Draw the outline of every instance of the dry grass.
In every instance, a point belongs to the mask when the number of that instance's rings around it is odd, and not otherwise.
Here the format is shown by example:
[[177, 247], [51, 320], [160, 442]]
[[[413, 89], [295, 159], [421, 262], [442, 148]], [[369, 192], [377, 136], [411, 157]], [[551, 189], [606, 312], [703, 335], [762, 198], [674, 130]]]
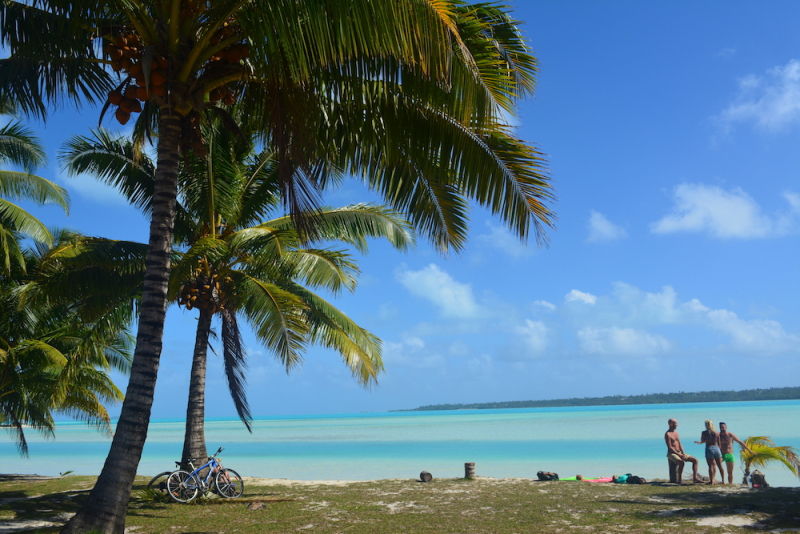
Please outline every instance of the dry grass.
[[[136, 490], [144, 488], [145, 477], [138, 480], [128, 514], [127, 531], [137, 534], [164, 533], [227, 533], [247, 534], [301, 532], [363, 534], [425, 533], [646, 532], [739, 532], [800, 530], [800, 488], [773, 488], [758, 490], [726, 486], [680, 486], [658, 483], [641, 486], [568, 482], [540, 482], [528, 479], [436, 479], [429, 484], [411, 480], [390, 480], [329, 484], [246, 479], [245, 498], [233, 501], [210, 499], [188, 505], [147, 501]], [[59, 523], [80, 505], [93, 481], [89, 476], [34, 480], [0, 477], [0, 525], [35, 520], [53, 520], [42, 532], [56, 532]]]

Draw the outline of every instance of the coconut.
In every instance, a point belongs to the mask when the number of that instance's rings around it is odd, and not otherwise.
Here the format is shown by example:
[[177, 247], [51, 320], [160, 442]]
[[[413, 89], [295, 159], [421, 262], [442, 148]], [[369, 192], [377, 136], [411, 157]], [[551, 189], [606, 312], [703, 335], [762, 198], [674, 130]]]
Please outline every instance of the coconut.
[[122, 94], [119, 90], [113, 90], [108, 93], [108, 100], [111, 104], [116, 105], [120, 104], [124, 98]]
[[126, 112], [120, 108], [116, 111], [115, 115], [116, 119], [120, 122], [121, 125], [124, 125], [129, 121], [130, 117], [130, 113]]

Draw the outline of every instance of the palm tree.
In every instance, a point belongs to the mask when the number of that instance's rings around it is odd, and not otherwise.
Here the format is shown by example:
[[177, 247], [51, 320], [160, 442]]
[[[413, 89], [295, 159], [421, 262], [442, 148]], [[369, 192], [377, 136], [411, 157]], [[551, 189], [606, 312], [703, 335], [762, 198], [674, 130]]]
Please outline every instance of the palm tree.
[[[59, 269], [53, 265], [43, 269], [54, 249], [42, 246], [35, 250], [27, 250], [24, 254], [30, 276], [24, 278], [22, 269], [15, 269], [14, 277], [3, 280], [0, 286], [0, 411], [0, 421], [14, 433], [21, 454], [28, 455], [28, 449], [24, 430], [27, 426], [51, 436], [54, 430], [53, 412], [65, 413], [93, 424], [110, 435], [110, 418], [103, 403], [122, 401], [123, 394], [111, 381], [108, 371], [112, 368], [125, 372], [129, 369], [132, 338], [123, 327], [128, 321], [118, 321], [114, 314], [87, 322], [79, 303], [50, 298], [36, 286], [41, 282], [48, 283], [46, 269], [52, 273]], [[79, 241], [81, 237], [64, 232], [57, 234], [56, 249]]]
[[[244, 316], [253, 328], [257, 338], [285, 364], [287, 371], [299, 364], [303, 350], [311, 341], [338, 351], [359, 382], [368, 386], [382, 369], [380, 341], [307, 287], [321, 287], [336, 293], [345, 288], [354, 291], [358, 270], [348, 253], [327, 248], [306, 248], [289, 216], [263, 222], [262, 218], [280, 206], [278, 166], [271, 151], [256, 153], [252, 137], [241, 137], [217, 122], [204, 131], [210, 150], [205, 158], [187, 156], [181, 169], [176, 227], [176, 258], [171, 274], [169, 301], [200, 311], [193, 356], [182, 463], [186, 465], [189, 459], [205, 457], [204, 416], [206, 361], [212, 322], [216, 316], [222, 321], [222, 354], [230, 391], [240, 418], [250, 429], [250, 412], [244, 393], [245, 355], [237, 317]], [[60, 158], [64, 169], [71, 174], [87, 173], [118, 187], [131, 202], [147, 209], [146, 191], [152, 190], [154, 164], [144, 155], [134, 159], [135, 147], [130, 141], [112, 137], [106, 130], [95, 130], [93, 138], [76, 136], [69, 140]], [[383, 237], [403, 251], [414, 242], [409, 226], [390, 210], [370, 205], [358, 205], [335, 209], [319, 209], [316, 234], [327, 240], [336, 240], [366, 252], [368, 238]]]
[[743, 484], [747, 484], [747, 477], [751, 472], [751, 467], [763, 467], [771, 463], [778, 463], [782, 464], [794, 474], [800, 477], [800, 458], [796, 448], [789, 446], [776, 446], [769, 437], [763, 436], [751, 436], [744, 441], [745, 445], [753, 452], [749, 452], [743, 448], [740, 451], [740, 456], [745, 468]]
[[[10, 276], [12, 263], [19, 267], [24, 267], [25, 263], [17, 234], [48, 244], [52, 244], [52, 236], [46, 227], [35, 217], [12, 202], [12, 200], [29, 200], [41, 205], [54, 202], [68, 212], [69, 200], [66, 191], [55, 183], [32, 174], [33, 170], [46, 163], [46, 157], [40, 142], [31, 131], [19, 122], [10, 122], [0, 128], [0, 165], [12, 165], [24, 171], [0, 170], [0, 275]], [[0, 114], [11, 114], [16, 110], [7, 102], [0, 105]]]
[[158, 130], [157, 161], [148, 252], [136, 347], [128, 389], [107, 462], [87, 503], [66, 526], [65, 533], [91, 529], [122, 533], [130, 491], [146, 435], [161, 350], [179, 166], [181, 152], [205, 150], [199, 127], [207, 115], [225, 113], [219, 102], [245, 104], [264, 139], [278, 153], [283, 198], [304, 236], [313, 236], [313, 217], [299, 215], [318, 205], [317, 192], [328, 183], [326, 163], [361, 176], [442, 250], [461, 248], [466, 237], [468, 198], [486, 206], [524, 240], [532, 230], [540, 241], [543, 225], [552, 225], [553, 216], [546, 204], [552, 197], [540, 152], [515, 137], [502, 120], [502, 110], [513, 116], [517, 99], [532, 91], [536, 64], [514, 23], [500, 7], [467, 5], [459, 0], [332, 1], [312, 0], [275, 0], [268, 2], [161, 0], [36, 0], [26, 3], [9, 0], [0, 5], [0, 41], [10, 49], [10, 56], [0, 61], [0, 100], [13, 95], [23, 112], [46, 117], [49, 104], [107, 102], [122, 123], [140, 108], [140, 130]]

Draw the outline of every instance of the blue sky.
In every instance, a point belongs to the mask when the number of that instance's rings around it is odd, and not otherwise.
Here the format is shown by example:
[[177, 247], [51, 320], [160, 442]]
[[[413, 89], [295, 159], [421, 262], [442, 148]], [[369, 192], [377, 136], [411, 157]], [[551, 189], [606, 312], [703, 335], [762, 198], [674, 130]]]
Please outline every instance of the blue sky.
[[[521, 104], [520, 135], [547, 153], [556, 193], [557, 230], [549, 232], [550, 248], [520, 245], [499, 222], [477, 207], [473, 212], [470, 243], [460, 256], [443, 258], [421, 242], [415, 251], [401, 255], [378, 241], [360, 262], [363, 273], [357, 291], [334, 301], [357, 322], [383, 339], [386, 371], [370, 391], [358, 386], [335, 353], [313, 348], [302, 367], [289, 374], [247, 334], [249, 398], [254, 415], [381, 411], [436, 404], [796, 386], [800, 370], [800, 277], [800, 149], [800, 2], [587, 2], [520, 2], [513, 12], [540, 61], [537, 95]], [[67, 178], [59, 172], [54, 155], [64, 140], [97, 124], [98, 110], [84, 109], [81, 114], [58, 112], [45, 124], [29, 123], [44, 138], [52, 163], [39, 173], [65, 185], [73, 198], [69, 218], [54, 208], [31, 208], [45, 223], [112, 238], [146, 240], [147, 222], [111, 191], [87, 178]], [[184, 415], [196, 314], [170, 309], [153, 416], [178, 419]], [[209, 417], [235, 417], [217, 357], [210, 356], [207, 409]], [[354, 180], [324, 198], [332, 206], [375, 199]]]

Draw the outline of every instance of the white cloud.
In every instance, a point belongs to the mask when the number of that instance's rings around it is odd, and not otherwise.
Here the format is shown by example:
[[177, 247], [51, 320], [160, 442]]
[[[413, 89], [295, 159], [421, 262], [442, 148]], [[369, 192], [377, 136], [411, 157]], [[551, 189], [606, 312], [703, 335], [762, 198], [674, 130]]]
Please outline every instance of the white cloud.
[[388, 341], [383, 343], [383, 354], [382, 358], [387, 367], [396, 366], [427, 369], [441, 367], [445, 361], [443, 357], [436, 353], [426, 350], [425, 342], [421, 338], [415, 337], [406, 337], [400, 342], [394, 342]]
[[768, 237], [793, 233], [797, 232], [800, 225], [800, 195], [791, 192], [783, 193], [790, 207], [787, 212], [771, 216], [764, 214], [756, 201], [740, 188], [727, 191], [719, 187], [700, 184], [681, 184], [674, 190], [674, 205], [673, 212], [651, 225], [651, 232], [663, 234], [681, 232], [706, 233], [713, 237], [747, 239]]
[[784, 66], [775, 67], [767, 71], [765, 76], [750, 75], [739, 80], [739, 93], [735, 101], [726, 108], [718, 118], [727, 129], [733, 124], [739, 122], [753, 123], [763, 130], [772, 131], [783, 130], [800, 122], [800, 61], [793, 59]]
[[76, 176], [69, 176], [63, 175], [59, 177], [59, 182], [70, 191], [75, 191], [80, 195], [88, 199], [104, 204], [110, 204], [129, 207], [130, 205], [125, 197], [114, 187], [101, 182], [91, 176], [85, 174], [81, 174]]
[[669, 324], [681, 322], [681, 311], [676, 307], [677, 295], [674, 289], [669, 286], [663, 286], [661, 292], [656, 293], [646, 292], [634, 286], [621, 282], [615, 282], [613, 293], [615, 299], [608, 306], [615, 306], [619, 308], [617, 312], [620, 317], [625, 317], [628, 321], [638, 324]]
[[585, 293], [575, 289], [574, 289], [564, 296], [566, 302], [580, 301], [581, 302], [592, 305], [596, 303], [597, 297], [588, 293]]
[[588, 226], [589, 234], [587, 241], [591, 242], [608, 241], [622, 239], [627, 237], [627, 232], [622, 228], [614, 224], [603, 215], [601, 213], [591, 210]]
[[662, 336], [650, 334], [646, 332], [629, 328], [620, 328], [616, 327], [604, 328], [587, 327], [580, 330], [577, 334], [581, 349], [587, 353], [612, 356], [619, 355], [629, 356], [652, 355], [669, 351], [671, 347], [670, 342]]
[[547, 343], [548, 328], [542, 321], [536, 321], [526, 320], [524, 326], [517, 327], [517, 333], [523, 336], [525, 347], [535, 354], [541, 354], [547, 347]]
[[800, 336], [793, 334], [787, 333], [777, 321], [769, 320], [759, 320], [745, 321], [738, 317], [736, 313], [726, 310], [709, 310], [707, 315], [712, 327], [730, 336], [732, 349], [759, 354], [783, 353], [800, 351]]
[[[674, 351], [679, 347], [678, 339], [686, 349], [696, 344], [708, 347], [721, 354], [733, 352], [755, 356], [790, 354], [800, 353], [800, 335], [789, 332], [777, 321], [761, 319], [743, 319], [731, 310], [710, 308], [696, 298], [681, 302], [672, 286], [665, 286], [658, 292], [647, 292], [629, 284], [617, 282], [609, 295], [593, 296], [573, 290], [571, 301], [586, 302], [587, 295], [594, 306], [566, 306], [559, 308], [559, 316], [571, 325], [579, 346], [585, 353], [611, 356], [616, 355], [655, 355]], [[548, 335], [561, 329], [547, 322]], [[652, 328], [659, 328], [670, 334], [654, 334]]]
[[491, 247], [499, 250], [512, 257], [517, 258], [527, 257], [533, 255], [537, 250], [535, 244], [523, 244], [518, 237], [502, 226], [494, 224], [489, 220], [485, 223], [489, 230], [489, 234], [482, 234], [477, 237], [477, 241]]
[[553, 304], [547, 301], [542, 300], [538, 300], [533, 302], [534, 306], [537, 306], [545, 308], [550, 311], [555, 311], [557, 307]]
[[727, 47], [722, 49], [715, 54], [716, 57], [720, 57], [727, 60], [728, 59], [732, 58], [736, 53], [736, 49], [731, 47]]
[[482, 312], [473, 295], [471, 285], [458, 282], [447, 273], [434, 264], [430, 264], [427, 268], [417, 271], [404, 270], [398, 273], [397, 278], [411, 293], [430, 301], [438, 307], [442, 315], [446, 317], [467, 319], [479, 317]]

